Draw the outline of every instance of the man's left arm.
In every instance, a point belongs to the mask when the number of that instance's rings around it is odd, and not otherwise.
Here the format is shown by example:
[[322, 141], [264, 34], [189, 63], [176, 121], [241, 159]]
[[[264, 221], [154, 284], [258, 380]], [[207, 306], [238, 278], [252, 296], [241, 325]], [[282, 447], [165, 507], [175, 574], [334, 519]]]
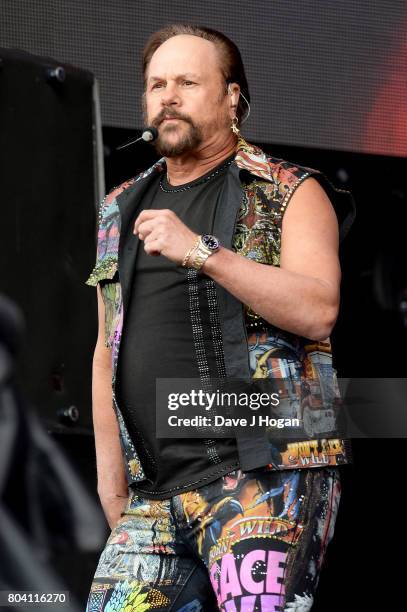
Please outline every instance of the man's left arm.
[[282, 225], [280, 267], [255, 262], [222, 247], [207, 259], [201, 270], [274, 326], [314, 340], [324, 340], [328, 338], [337, 319], [339, 307], [341, 272], [338, 253], [339, 245], [339, 231], [336, 213], [326, 193], [315, 178], [309, 176], [294, 192], [284, 214]]

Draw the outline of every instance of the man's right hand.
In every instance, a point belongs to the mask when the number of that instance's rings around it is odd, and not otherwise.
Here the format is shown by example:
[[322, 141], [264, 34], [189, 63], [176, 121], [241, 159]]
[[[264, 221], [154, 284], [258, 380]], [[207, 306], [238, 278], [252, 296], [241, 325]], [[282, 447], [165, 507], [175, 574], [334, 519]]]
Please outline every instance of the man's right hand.
[[96, 452], [97, 474], [97, 491], [105, 515], [110, 528], [113, 529], [119, 520], [127, 502], [129, 491], [120, 441], [120, 433], [117, 418], [113, 409], [112, 389], [111, 348], [105, 346], [105, 331], [104, 327], [105, 309], [99, 285], [97, 289], [98, 303], [99, 333], [93, 359], [92, 396], [93, 420]]
[[108, 496], [100, 496], [101, 504], [107, 521], [112, 531], [121, 517], [121, 514], [124, 510], [127, 504], [128, 496], [110, 495]]

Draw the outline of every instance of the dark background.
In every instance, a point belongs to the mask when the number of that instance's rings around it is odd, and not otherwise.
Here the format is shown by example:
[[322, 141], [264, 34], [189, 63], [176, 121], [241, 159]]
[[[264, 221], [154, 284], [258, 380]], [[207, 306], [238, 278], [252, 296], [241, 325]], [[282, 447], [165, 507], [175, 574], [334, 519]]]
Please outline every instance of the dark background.
[[239, 46], [245, 63], [252, 97], [252, 113], [246, 129], [247, 138], [261, 142], [317, 148], [399, 155], [407, 153], [407, 137], [402, 115], [405, 111], [407, 50], [405, 36], [407, 17], [407, 6], [404, 0], [257, 0], [250, 2], [239, 0], [174, 1], [150, 0], [67, 0], [0, 0], [0, 46], [17, 47], [42, 55], [48, 55], [92, 71], [100, 82], [103, 125], [126, 128], [140, 128], [142, 81], [140, 71], [142, 49], [148, 36], [163, 25], [173, 22], [184, 21], [201, 24], [221, 30]]

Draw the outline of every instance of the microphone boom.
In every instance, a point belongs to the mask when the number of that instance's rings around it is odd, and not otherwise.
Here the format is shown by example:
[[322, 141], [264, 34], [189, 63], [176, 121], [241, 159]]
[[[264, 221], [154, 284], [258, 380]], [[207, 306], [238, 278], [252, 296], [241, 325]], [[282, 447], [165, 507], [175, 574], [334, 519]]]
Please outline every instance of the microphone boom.
[[134, 139], [132, 139], [116, 147], [116, 151], [122, 149], [132, 144], [134, 144], [142, 140], [145, 142], [153, 142], [157, 139], [158, 135], [158, 130], [154, 127], [147, 127], [142, 133], [141, 137]]

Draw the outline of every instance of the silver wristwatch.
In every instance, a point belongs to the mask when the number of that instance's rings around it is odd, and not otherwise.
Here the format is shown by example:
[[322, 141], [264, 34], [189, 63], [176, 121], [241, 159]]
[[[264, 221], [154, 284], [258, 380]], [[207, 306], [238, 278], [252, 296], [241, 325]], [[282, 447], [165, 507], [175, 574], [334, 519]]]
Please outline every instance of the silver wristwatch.
[[200, 236], [200, 240], [197, 246], [192, 255], [193, 255], [192, 260], [190, 266], [198, 270], [201, 268], [210, 255], [218, 251], [221, 245], [218, 239], [214, 236], [210, 234], [205, 234]]

